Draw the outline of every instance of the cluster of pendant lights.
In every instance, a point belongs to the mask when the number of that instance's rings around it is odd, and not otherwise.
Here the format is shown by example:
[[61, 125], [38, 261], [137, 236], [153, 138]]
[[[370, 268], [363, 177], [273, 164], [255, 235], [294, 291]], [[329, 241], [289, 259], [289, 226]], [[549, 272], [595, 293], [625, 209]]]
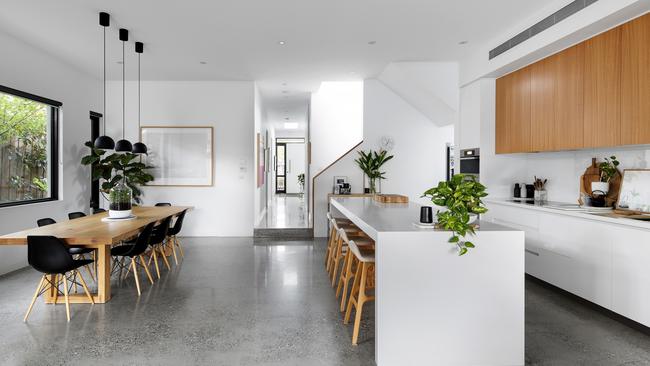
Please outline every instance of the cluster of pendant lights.
[[[124, 138], [125, 124], [125, 44], [128, 40], [128, 29], [119, 29], [119, 39], [122, 43], [122, 135], [122, 139], [116, 142], [110, 137], [106, 135], [106, 122], [107, 118], [106, 113], [106, 29], [110, 24], [110, 14], [103, 12], [99, 12], [99, 23], [103, 28], [103, 96], [104, 100], [103, 107], [103, 113], [104, 125], [103, 134], [94, 141], [94, 146], [99, 149], [112, 150], [125, 153], [130, 152], [134, 154], [147, 154], [147, 146], [139, 141], [133, 144]], [[140, 92], [141, 88], [140, 67], [140, 57], [143, 52], [144, 47], [142, 42], [135, 42], [135, 51], [138, 55], [138, 126], [140, 126]]]

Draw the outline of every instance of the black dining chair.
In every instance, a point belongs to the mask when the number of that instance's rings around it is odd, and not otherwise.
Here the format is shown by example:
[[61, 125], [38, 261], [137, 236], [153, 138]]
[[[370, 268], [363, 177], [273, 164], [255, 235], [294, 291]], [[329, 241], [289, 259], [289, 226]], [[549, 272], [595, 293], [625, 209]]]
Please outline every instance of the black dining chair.
[[165, 263], [169, 271], [171, 268], [164, 251], [164, 244], [168, 233], [171, 220], [171, 216], [166, 218], [158, 225], [153, 230], [149, 244], [151, 249], [150, 252], [150, 256], [147, 265], [150, 265], [153, 259], [158, 279], [161, 279], [158, 261], [158, 255], [159, 253]]
[[168, 232], [168, 243], [171, 247], [174, 258], [176, 265], [178, 265], [178, 261], [177, 257], [176, 248], [177, 246], [182, 258], [184, 258], [184, 253], [180, 242], [177, 237], [182, 228], [184, 218], [186, 214], [187, 210], [183, 210], [177, 217], [175, 222], [173, 226], [171, 226]]
[[[95, 249], [90, 248], [78, 247], [68, 247], [68, 250], [71, 255], [77, 256], [76, 260], [77, 259], [86, 259], [86, 254], [93, 254], [93, 261], [95, 256]], [[37, 226], [41, 227], [57, 223], [54, 219], [50, 218], [42, 218], [37, 220]], [[91, 277], [94, 282], [95, 278], [90, 266], [87, 266], [86, 269]]]
[[[68, 247], [61, 239], [53, 236], [28, 236], [28, 263], [35, 269], [43, 274], [24, 318], [25, 323], [26, 322], [37, 298], [48, 290], [53, 289], [56, 303], [59, 292], [59, 284], [63, 281], [63, 293], [65, 298], [67, 321], [70, 322], [70, 312], [68, 290], [68, 281], [72, 281], [72, 285], [81, 285], [92, 304], [94, 304], [94, 300], [90, 293], [86, 284], [81, 274], [78, 270], [80, 267], [88, 265], [94, 261], [87, 259], [75, 260], [69, 252]], [[75, 282], [78, 277], [80, 283]]]
[[104, 212], [106, 212], [106, 210], [101, 208], [95, 208], [97, 209], [93, 209], [93, 213], [96, 214]]
[[[143, 257], [143, 253], [147, 250], [155, 223], [150, 223], [142, 230], [134, 241], [130, 242], [126, 242], [122, 245], [111, 248], [111, 254], [113, 257], [117, 257], [114, 262], [120, 270], [120, 276], [124, 268], [127, 271], [124, 277], [125, 279], [132, 270], [133, 272], [137, 290], [139, 296], [141, 295], [141, 291], [138, 273], [138, 266], [143, 267], [148, 278], [152, 285], [154, 282], [148, 267]], [[127, 257], [130, 258], [130, 264], [123, 263]]]
[[156, 207], [165, 207], [172, 206], [171, 203], [165, 202], [160, 202], [155, 204]]
[[71, 220], [79, 218], [87, 216], [86, 215], [86, 214], [82, 212], [73, 212], [68, 214], [68, 218]]

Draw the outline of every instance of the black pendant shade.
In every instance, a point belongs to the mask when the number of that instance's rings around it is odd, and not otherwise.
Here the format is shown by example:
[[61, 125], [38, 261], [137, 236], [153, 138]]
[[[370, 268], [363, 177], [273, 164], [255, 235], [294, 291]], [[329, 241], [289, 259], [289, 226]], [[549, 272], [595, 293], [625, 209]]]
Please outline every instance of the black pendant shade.
[[104, 75], [103, 79], [104, 85], [104, 106], [103, 111], [104, 113], [102, 117], [104, 121], [104, 135], [100, 136], [94, 140], [94, 144], [95, 148], [106, 150], [113, 150], [115, 146], [114, 140], [110, 137], [106, 135], [106, 113], [105, 109], [106, 101], [106, 28], [110, 26], [110, 14], [103, 12], [99, 12], [99, 24], [103, 27], [104, 37], [103, 71]]
[[117, 141], [115, 144], [115, 151], [118, 152], [131, 152], [133, 148], [131, 142], [125, 139], [124, 139]]
[[145, 144], [141, 142], [137, 142], [133, 144], [132, 151], [133, 154], [147, 154], [147, 148]]
[[115, 143], [113, 139], [111, 137], [107, 136], [99, 136], [99, 137], [95, 139], [94, 144], [95, 148], [106, 150], [113, 150], [115, 147]]

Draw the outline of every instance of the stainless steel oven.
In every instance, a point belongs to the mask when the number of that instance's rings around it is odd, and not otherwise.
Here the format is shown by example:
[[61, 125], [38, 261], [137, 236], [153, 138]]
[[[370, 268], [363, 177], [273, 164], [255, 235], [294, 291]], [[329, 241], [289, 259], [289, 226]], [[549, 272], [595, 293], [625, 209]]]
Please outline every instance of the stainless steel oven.
[[473, 149], [465, 149], [461, 150], [460, 159], [460, 173], [462, 174], [475, 176], [478, 180], [480, 172], [480, 148], [475, 148]]

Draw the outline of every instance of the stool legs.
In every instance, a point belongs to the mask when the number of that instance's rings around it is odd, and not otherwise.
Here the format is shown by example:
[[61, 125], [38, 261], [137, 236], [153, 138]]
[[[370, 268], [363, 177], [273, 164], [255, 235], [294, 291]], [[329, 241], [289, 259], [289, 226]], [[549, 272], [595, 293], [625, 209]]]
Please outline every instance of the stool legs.
[[336, 294], [337, 299], [341, 290], [342, 290], [342, 295], [340, 307], [340, 311], [343, 312], [345, 311], [347, 303], [348, 288], [350, 279], [354, 277], [353, 270], [354, 256], [349, 250], [344, 257], [344, 268], [342, 272], [339, 281]]
[[372, 268], [373, 270], [374, 263], [369, 263], [363, 262], [358, 265], [352, 290], [345, 315], [344, 324], [348, 324], [350, 319], [353, 305], [355, 309], [355, 320], [353, 328], [352, 344], [357, 345], [363, 307], [366, 302], [374, 300], [374, 296], [368, 296], [366, 293], [367, 285], [369, 278], [369, 273]]

